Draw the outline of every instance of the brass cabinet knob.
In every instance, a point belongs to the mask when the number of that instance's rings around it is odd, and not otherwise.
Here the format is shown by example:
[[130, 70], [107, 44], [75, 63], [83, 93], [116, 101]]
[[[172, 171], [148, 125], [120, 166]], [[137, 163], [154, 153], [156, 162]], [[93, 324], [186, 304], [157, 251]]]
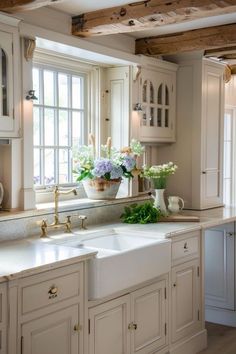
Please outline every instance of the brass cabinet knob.
[[50, 299], [57, 297], [58, 291], [58, 286], [57, 288], [54, 284], [49, 290], [48, 292], [49, 296], [49, 300]]
[[132, 322], [128, 325], [128, 329], [131, 330], [137, 330], [137, 324], [136, 324]]
[[178, 285], [175, 283], [174, 282], [173, 287], [176, 287]]
[[188, 248], [187, 242], [185, 242], [184, 245], [184, 249], [187, 250]]
[[234, 233], [232, 232], [228, 232], [227, 231], [226, 236], [230, 237], [234, 236]]
[[75, 332], [80, 332], [82, 330], [82, 326], [78, 324], [75, 324], [73, 329], [74, 329]]

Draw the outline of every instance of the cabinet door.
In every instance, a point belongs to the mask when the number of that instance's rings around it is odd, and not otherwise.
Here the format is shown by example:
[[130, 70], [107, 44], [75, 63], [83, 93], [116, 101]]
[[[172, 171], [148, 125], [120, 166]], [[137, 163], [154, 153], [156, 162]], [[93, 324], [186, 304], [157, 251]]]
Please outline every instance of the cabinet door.
[[126, 354], [130, 353], [130, 336], [129, 332], [128, 327], [130, 316], [130, 300], [129, 295], [122, 297], [97, 306], [89, 310], [89, 354]]
[[202, 127], [201, 131], [202, 139], [202, 160], [201, 183], [202, 187], [201, 194], [201, 207], [204, 208], [222, 205], [223, 201], [222, 196], [222, 187], [223, 139], [224, 100], [224, 82], [223, 75], [224, 71], [223, 67], [217, 67], [212, 64], [207, 64], [205, 63], [203, 67], [204, 68], [203, 77], [202, 116]]
[[131, 324], [130, 328], [131, 338], [131, 353], [137, 353], [141, 354], [150, 353], [158, 349], [166, 344], [166, 312], [167, 308], [166, 291], [166, 281], [164, 280], [131, 293]]
[[146, 142], [169, 142], [174, 141], [175, 135], [175, 73], [164, 73], [143, 69], [140, 81], [142, 104], [143, 111], [142, 115], [140, 131], [140, 140]]
[[205, 304], [208, 305], [220, 308], [234, 310], [235, 306], [234, 301], [234, 290], [235, 286], [234, 273], [235, 266], [234, 261], [234, 250], [235, 244], [234, 227], [234, 223], [230, 223], [210, 229], [205, 231]]
[[200, 279], [199, 260], [194, 260], [177, 266], [172, 269], [172, 339], [172, 343], [184, 337], [192, 334], [200, 328], [200, 307], [199, 303], [200, 299]]
[[6, 284], [1, 284], [0, 287], [0, 354], [6, 354], [6, 347], [7, 329], [7, 289]]
[[50, 354], [54, 353], [59, 354], [76, 354], [80, 353], [83, 354], [83, 350], [80, 344], [79, 335], [79, 328], [73, 328], [79, 325], [79, 305], [75, 305], [61, 311], [39, 318], [22, 325], [22, 354]]

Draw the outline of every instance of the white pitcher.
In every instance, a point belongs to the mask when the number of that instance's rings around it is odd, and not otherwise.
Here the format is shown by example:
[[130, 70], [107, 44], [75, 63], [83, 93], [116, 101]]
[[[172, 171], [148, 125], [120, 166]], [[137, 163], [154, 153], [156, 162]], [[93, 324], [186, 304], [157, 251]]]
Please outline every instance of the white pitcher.
[[3, 200], [4, 195], [4, 191], [2, 183], [0, 183], [0, 207], [1, 209], [1, 205]]
[[[177, 196], [171, 196], [169, 197], [168, 198], [168, 210], [173, 213], [177, 213], [184, 208], [184, 200], [181, 198]], [[180, 204], [181, 202], [181, 206]]]

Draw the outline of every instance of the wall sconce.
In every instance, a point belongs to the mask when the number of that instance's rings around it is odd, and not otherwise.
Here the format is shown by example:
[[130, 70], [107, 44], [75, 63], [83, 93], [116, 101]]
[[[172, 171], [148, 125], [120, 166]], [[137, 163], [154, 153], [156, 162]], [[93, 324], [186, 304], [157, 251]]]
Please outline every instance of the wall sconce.
[[134, 111], [141, 112], [142, 112], [142, 104], [140, 103], [136, 103], [134, 107]]
[[38, 99], [35, 95], [35, 90], [29, 90], [28, 93], [27, 97], [26, 95], [26, 100], [38, 100]]

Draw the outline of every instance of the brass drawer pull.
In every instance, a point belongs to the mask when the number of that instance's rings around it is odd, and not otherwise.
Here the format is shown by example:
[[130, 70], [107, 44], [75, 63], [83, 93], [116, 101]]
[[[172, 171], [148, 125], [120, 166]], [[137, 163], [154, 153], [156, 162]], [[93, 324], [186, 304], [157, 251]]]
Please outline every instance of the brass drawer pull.
[[74, 328], [73, 328], [75, 332], [80, 332], [82, 330], [82, 326], [78, 324], [74, 325]]
[[188, 251], [188, 246], [186, 241], [184, 244], [184, 252]]
[[132, 322], [128, 325], [128, 329], [131, 330], [137, 330], [137, 324], [136, 324]]
[[57, 297], [58, 293], [58, 287], [57, 287], [53, 285], [49, 290], [48, 292], [49, 296], [49, 300], [50, 299]]

